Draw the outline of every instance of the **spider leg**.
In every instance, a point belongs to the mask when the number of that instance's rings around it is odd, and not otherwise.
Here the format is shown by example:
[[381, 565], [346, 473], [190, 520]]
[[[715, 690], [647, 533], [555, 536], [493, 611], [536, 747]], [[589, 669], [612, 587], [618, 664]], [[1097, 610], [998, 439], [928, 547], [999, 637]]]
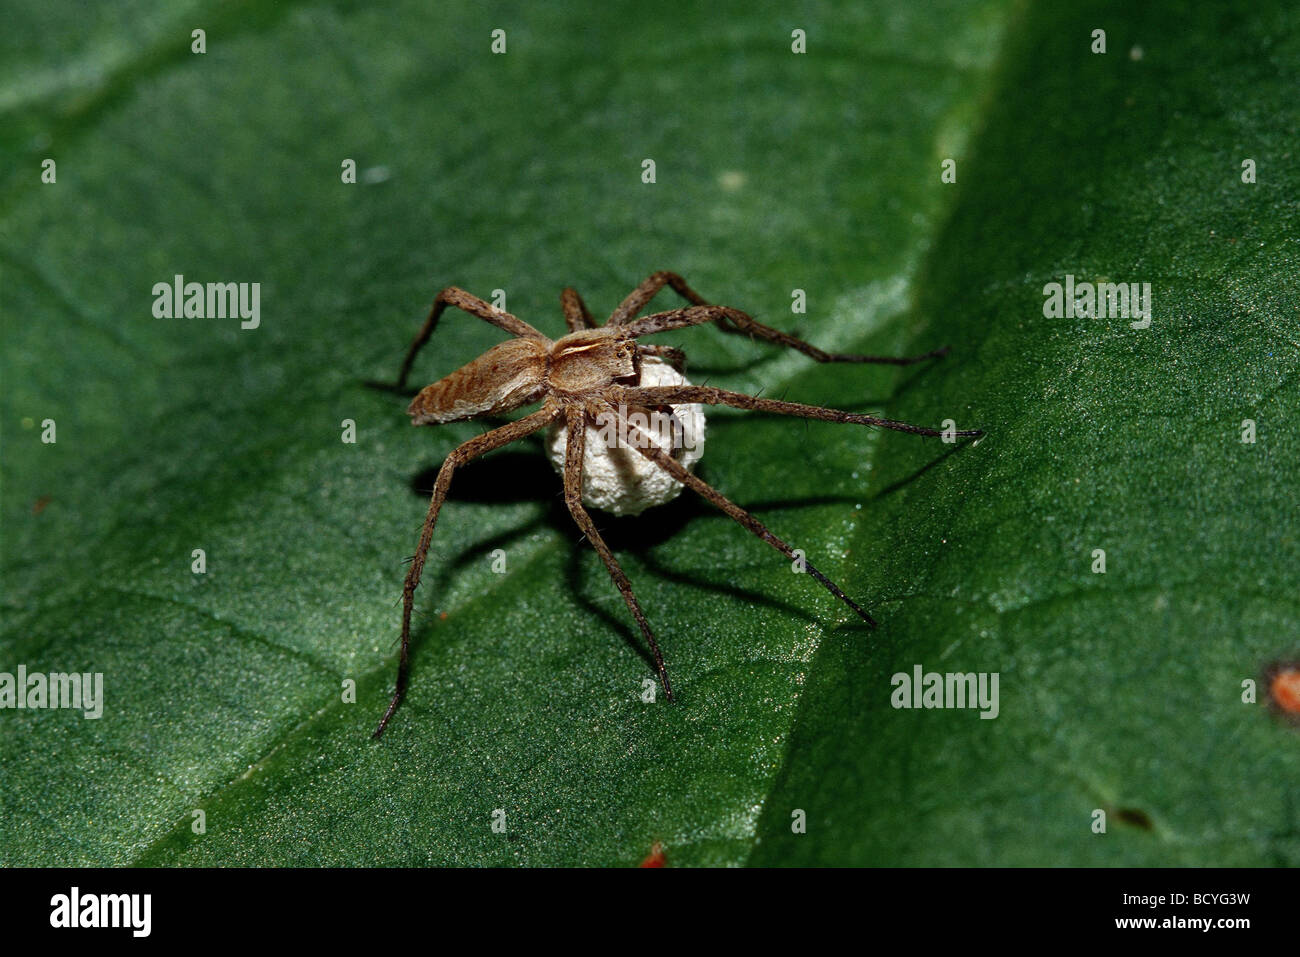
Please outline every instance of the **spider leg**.
[[[762, 540], [769, 544], [792, 561], [799, 560], [790, 546], [771, 532], [757, 519], [696, 476], [656, 445], [644, 431], [627, 421], [617, 406], [610, 405], [627, 431], [622, 433], [635, 438], [635, 443], [624, 442], [664, 470], [674, 479], [698, 494]], [[847, 605], [871, 627], [875, 627], [877, 623], [866, 611], [850, 598], [833, 582], [813, 566], [805, 557], [803, 563], [806, 570], [832, 594]]]
[[607, 325], [622, 325], [630, 321], [640, 310], [646, 306], [665, 285], [671, 286], [677, 293], [694, 305], [710, 305], [705, 299], [688, 286], [680, 275], [667, 271], [657, 271], [651, 275], [629, 294], [610, 316]]
[[[945, 435], [944, 431], [912, 425], [908, 423], [805, 404], [756, 397], [712, 387], [687, 385], [689, 386], [650, 386], [619, 389], [619, 400], [627, 404], [653, 405], [691, 403], [720, 404], [748, 410], [795, 416], [839, 423], [877, 426], [916, 435], [937, 437]], [[982, 430], [953, 430], [949, 435], [964, 437], [984, 435]]]
[[[744, 334], [794, 349], [821, 363], [866, 363], [908, 365], [947, 354], [949, 347], [943, 347], [924, 354], [908, 357], [888, 357], [826, 352], [796, 337], [759, 323], [743, 312], [735, 311], [716, 319], [717, 328], [727, 333]], [[661, 271], [651, 275], [626, 298], [610, 317], [608, 325], [622, 325], [630, 323], [636, 315], [666, 284], [694, 306], [710, 305], [705, 299], [687, 285], [684, 279], [676, 273]]]
[[448, 455], [438, 473], [417, 549], [407, 573], [403, 589], [403, 612], [399, 666], [395, 690], [389, 705], [372, 737], [380, 738], [404, 696], [408, 677], [411, 622], [415, 590], [419, 584], [438, 515], [447, 495], [455, 470], [473, 459], [524, 437], [547, 425], [560, 414], [560, 407], [548, 404], [537, 412], [471, 439], [456, 448]]
[[403, 389], [413, 363], [419, 351], [430, 338], [444, 310], [450, 305], [482, 319], [517, 337], [545, 338], [538, 330], [522, 320], [493, 306], [489, 303], [454, 286], [443, 289], [436, 296], [429, 315], [411, 343], [398, 375], [396, 383], [391, 387], [395, 390]]
[[760, 324], [743, 312], [736, 316], [729, 316], [718, 321], [718, 328], [727, 333], [745, 334], [794, 349], [821, 363], [867, 363], [905, 366], [944, 356], [950, 351], [950, 347], [945, 346], [926, 353], [907, 357], [897, 357], [833, 353], [826, 352], [802, 340], [776, 329]]
[[737, 315], [744, 316], [740, 311], [728, 307], [712, 305], [699, 305], [647, 315], [627, 322], [623, 326], [628, 336], [634, 338], [730, 318]]
[[576, 290], [567, 286], [561, 293], [561, 303], [565, 318], [568, 331], [572, 332], [587, 329], [596, 328], [597, 324], [582, 298]]
[[674, 700], [662, 654], [626, 575], [596, 528], [594, 522], [582, 503], [583, 468], [586, 436], [587, 411], [579, 405], [571, 405], [566, 408], [567, 443], [564, 476], [564, 488], [566, 504], [574, 520], [603, 561], [609, 574], [641, 631], [652, 653], [656, 668], [668, 700]]

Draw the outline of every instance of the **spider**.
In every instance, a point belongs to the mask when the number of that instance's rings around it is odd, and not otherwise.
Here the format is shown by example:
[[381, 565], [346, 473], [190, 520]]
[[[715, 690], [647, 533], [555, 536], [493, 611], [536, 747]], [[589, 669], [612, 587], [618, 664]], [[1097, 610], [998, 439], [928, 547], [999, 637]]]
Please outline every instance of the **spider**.
[[[435, 526], [456, 470], [476, 458], [561, 421], [568, 430], [563, 471], [564, 499], [574, 521], [601, 558], [650, 649], [667, 700], [674, 698], [662, 654], [628, 579], [583, 505], [583, 465], [588, 424], [613, 416], [619, 427], [618, 443], [637, 452], [803, 568], [873, 628], [876, 621], [833, 582], [746, 511], [701, 480], [627, 418], [629, 408], [671, 415], [673, 404], [702, 403], [832, 422], [881, 427], [922, 436], [943, 436], [941, 431], [881, 418], [798, 403], [756, 397], [699, 384], [641, 386], [642, 359], [665, 361], [681, 372], [686, 357], [679, 348], [638, 343], [641, 337], [705, 323], [791, 348], [823, 363], [876, 363], [907, 365], [946, 355], [947, 347], [909, 358], [828, 353], [790, 335], [758, 323], [741, 310], [708, 303], [674, 272], [655, 272], [627, 296], [603, 325], [597, 325], [578, 292], [565, 287], [560, 299], [568, 333], [552, 341], [528, 323], [454, 286], [441, 291], [411, 344], [392, 390], [402, 391], [418, 352], [429, 340], [446, 308], [451, 305], [488, 322], [513, 336], [417, 394], [407, 410], [413, 425], [433, 425], [497, 415], [541, 402], [540, 409], [464, 442], [449, 454], [438, 472], [417, 548], [405, 578], [399, 666], [394, 693], [373, 737], [380, 738], [404, 696], [408, 678], [412, 609]], [[689, 302], [690, 306], [637, 317], [665, 284]], [[947, 433], [959, 436], [980, 436], [980, 429]]]

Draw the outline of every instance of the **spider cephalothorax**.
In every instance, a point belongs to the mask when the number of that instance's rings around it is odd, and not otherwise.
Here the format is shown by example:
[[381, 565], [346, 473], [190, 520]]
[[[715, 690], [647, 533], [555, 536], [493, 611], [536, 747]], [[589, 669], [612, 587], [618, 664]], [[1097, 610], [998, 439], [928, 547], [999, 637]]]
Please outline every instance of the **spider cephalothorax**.
[[604, 389], [617, 383], [636, 384], [640, 371], [640, 360], [635, 340], [621, 329], [607, 327], [573, 331], [554, 343], [551, 349], [546, 377], [548, 387], [558, 395], [573, 397], [598, 389]]
[[[603, 422], [617, 425], [599, 434], [643, 457], [679, 485], [690, 488], [793, 561], [874, 627], [871, 616], [804, 558], [743, 509], [695, 476], [673, 448], [658, 444], [633, 412], [673, 417], [677, 408], [694, 404], [717, 404], [833, 422], [882, 427], [929, 437], [945, 433], [881, 418], [803, 404], [760, 398], [687, 382], [680, 376], [665, 385], [643, 385], [643, 359], [666, 363], [680, 373], [686, 359], [680, 349], [639, 343], [641, 337], [709, 322], [726, 331], [741, 333], [795, 349], [820, 362], [909, 364], [945, 354], [946, 349], [906, 358], [827, 353], [795, 337], [760, 324], [739, 310], [708, 304], [675, 273], [655, 272], [623, 301], [603, 326], [597, 326], [578, 293], [566, 288], [560, 297], [569, 333], [554, 342], [527, 323], [453, 286], [442, 291], [406, 355], [395, 388], [403, 389], [415, 356], [430, 337], [443, 311], [450, 304], [494, 324], [514, 337], [419, 392], [408, 409], [413, 425], [438, 424], [499, 414], [540, 402], [541, 409], [463, 443], [449, 454], [439, 471], [418, 546], [404, 584], [401, 647], [395, 692], [374, 736], [380, 737], [404, 695], [407, 680], [413, 603], [437, 518], [456, 469], [472, 459], [555, 424], [564, 425], [563, 479], [566, 505], [581, 530], [600, 556], [646, 640], [668, 700], [673, 698], [662, 653], [625, 575], [584, 506], [584, 463], [590, 426]], [[688, 307], [638, 317], [639, 311], [667, 284], [693, 304]], [[980, 436], [978, 429], [946, 433], [957, 436]]]

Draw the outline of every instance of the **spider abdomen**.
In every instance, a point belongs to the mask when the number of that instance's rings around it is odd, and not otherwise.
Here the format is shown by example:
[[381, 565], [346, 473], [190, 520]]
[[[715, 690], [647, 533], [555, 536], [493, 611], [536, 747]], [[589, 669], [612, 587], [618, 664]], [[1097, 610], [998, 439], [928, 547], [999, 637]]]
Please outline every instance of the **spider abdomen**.
[[547, 357], [549, 343], [529, 338], [516, 338], [498, 344], [474, 360], [420, 391], [407, 409], [414, 425], [437, 424], [473, 418], [483, 415], [507, 412], [536, 400], [544, 389]]

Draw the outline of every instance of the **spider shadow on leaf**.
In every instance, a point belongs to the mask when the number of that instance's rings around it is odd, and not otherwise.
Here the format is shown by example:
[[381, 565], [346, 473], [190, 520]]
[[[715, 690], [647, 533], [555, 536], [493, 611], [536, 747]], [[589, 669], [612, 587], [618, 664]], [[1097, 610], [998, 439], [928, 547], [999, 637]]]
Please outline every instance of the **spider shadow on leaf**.
[[[571, 540], [565, 578], [575, 601], [617, 633], [652, 669], [655, 661], [633, 626], [595, 597], [608, 582], [604, 575], [594, 580], [585, 568], [585, 553], [590, 551], [564, 504], [560, 480], [545, 457], [540, 442], [533, 441], [534, 450], [498, 451], [468, 464], [460, 471], [448, 497], [449, 503], [514, 504], [547, 500], [546, 512], [465, 549], [443, 563], [429, 584], [434, 594], [444, 589], [455, 571], [543, 527], [560, 532]], [[598, 511], [600, 532], [612, 550], [634, 556], [647, 574], [683, 587], [705, 590], [753, 606], [773, 609], [809, 623], [822, 620], [805, 606], [776, 599], [765, 593], [701, 575], [700, 570], [674, 568], [657, 558], [654, 551], [697, 520], [730, 524], [728, 518], [685, 490], [679, 497], [640, 516], [616, 516]], [[756, 512], [782, 508], [804, 508], [832, 504], [852, 504], [857, 498], [840, 495], [819, 495], [751, 503], [749, 507]], [[439, 469], [431, 465], [414, 474], [409, 482], [413, 494], [425, 501]], [[427, 622], [416, 639], [417, 643], [427, 635]]]
[[908, 474], [884, 487], [870, 497], [872, 502], [879, 501], [906, 487], [968, 446], [979, 440], [975, 439], [969, 439], [953, 444], [941, 454], [932, 458]]

